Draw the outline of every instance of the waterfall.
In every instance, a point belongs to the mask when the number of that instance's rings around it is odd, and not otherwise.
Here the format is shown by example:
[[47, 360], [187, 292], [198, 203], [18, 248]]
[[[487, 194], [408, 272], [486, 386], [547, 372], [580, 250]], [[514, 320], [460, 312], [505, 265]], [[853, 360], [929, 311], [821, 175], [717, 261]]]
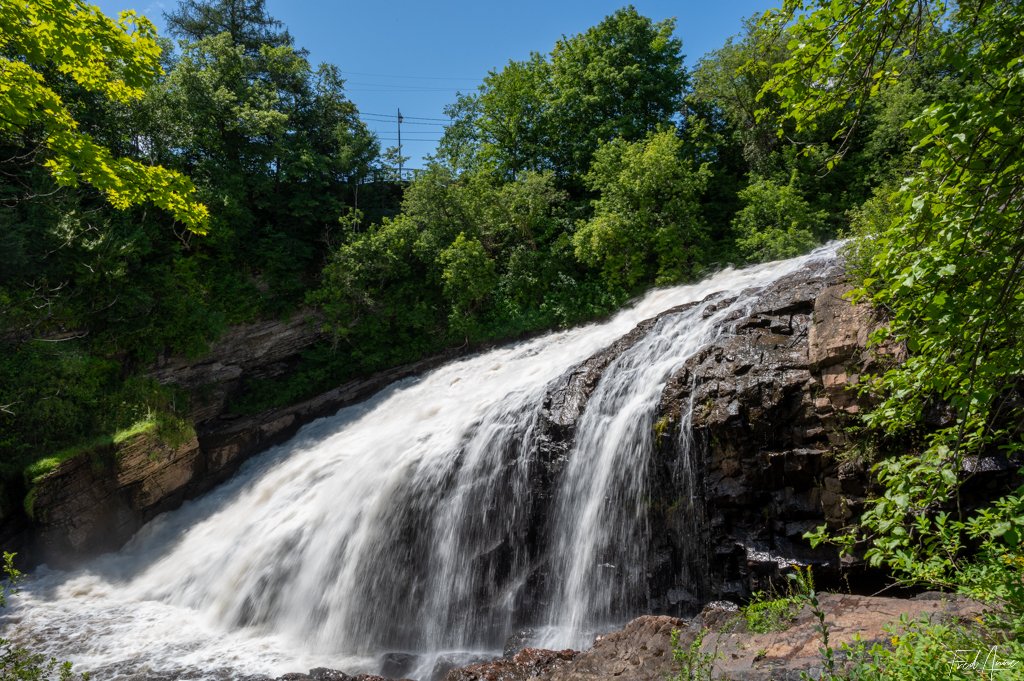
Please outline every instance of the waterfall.
[[[250, 460], [235, 477], [214, 491], [150, 522], [124, 548], [68, 573], [40, 568], [15, 600], [5, 626], [10, 634], [104, 679], [241, 678], [324, 666], [351, 671], [378, 671], [382, 652], [404, 651], [421, 656], [419, 675], [426, 680], [437, 656], [495, 652], [516, 628], [537, 627], [548, 647], [584, 646], [593, 633], [642, 613], [647, 601], [646, 551], [650, 541], [645, 509], [656, 405], [667, 379], [756, 300], [757, 290], [817, 259], [833, 257], [834, 248], [826, 247], [805, 257], [738, 270], [725, 270], [696, 285], [657, 289], [607, 321], [548, 335], [450, 363], [423, 376], [394, 384], [369, 400], [306, 426], [290, 441]], [[605, 368], [578, 421], [574, 440], [547, 490], [537, 485], [544, 399], [565, 371], [610, 345], [640, 323], [676, 306], [705, 301], [664, 315]]]

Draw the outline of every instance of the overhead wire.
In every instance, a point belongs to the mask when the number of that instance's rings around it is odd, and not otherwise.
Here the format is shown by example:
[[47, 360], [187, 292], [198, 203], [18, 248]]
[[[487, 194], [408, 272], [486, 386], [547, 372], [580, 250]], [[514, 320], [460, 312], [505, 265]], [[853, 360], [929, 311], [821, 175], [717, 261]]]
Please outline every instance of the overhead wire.
[[428, 76], [396, 75], [397, 74], [387, 74], [371, 73], [355, 71], [339, 70], [340, 73], [361, 76], [414, 80], [446, 80], [455, 81], [453, 80], [480, 82], [482, 78], [458, 77]]

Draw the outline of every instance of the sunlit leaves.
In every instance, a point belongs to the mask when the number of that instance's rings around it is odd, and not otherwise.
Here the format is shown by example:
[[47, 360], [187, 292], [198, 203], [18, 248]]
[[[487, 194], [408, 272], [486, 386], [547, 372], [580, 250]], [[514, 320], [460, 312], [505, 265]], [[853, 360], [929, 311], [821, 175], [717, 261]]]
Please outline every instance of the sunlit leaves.
[[[842, 114], [849, 128], [858, 124], [866, 102], [900, 78], [906, 64], [924, 52], [940, 55], [951, 85], [942, 99], [920, 109], [904, 127], [921, 161], [892, 195], [863, 215], [881, 217], [866, 238], [873, 241], [857, 298], [869, 300], [888, 317], [889, 327], [877, 337], [892, 346], [903, 344], [910, 353], [905, 362], [863, 382], [878, 404], [866, 417], [869, 427], [912, 445], [916, 451], [882, 461], [875, 470], [884, 491], [869, 503], [862, 524], [874, 547], [866, 555], [875, 564], [887, 564], [907, 579], [950, 585], [983, 563], [966, 560], [962, 535], [995, 512], [983, 511], [967, 524], [945, 513], [970, 470], [965, 461], [976, 455], [1012, 454], [1024, 449], [1021, 381], [1024, 376], [1024, 228], [1024, 83], [1019, 69], [1024, 7], [1015, 2], [964, 2], [954, 7], [921, 0], [834, 1], [817, 3], [791, 2], [765, 21], [789, 24], [793, 54], [764, 89], [782, 98], [788, 115], [798, 128], [815, 127], [826, 113]], [[993, 528], [1003, 536], [1020, 520], [1019, 504], [997, 503], [1000, 520]]]
[[580, 226], [573, 238], [576, 256], [583, 262], [600, 268], [606, 281], [613, 287], [633, 288], [639, 283], [652, 280], [662, 284], [679, 281], [693, 275], [703, 260], [706, 230], [700, 215], [698, 198], [710, 175], [706, 165], [695, 167], [683, 154], [683, 143], [673, 130], [664, 130], [633, 144], [619, 138], [601, 146], [596, 153], [593, 165], [586, 177], [587, 185], [600, 196], [594, 203], [594, 216]]
[[116, 22], [106, 17], [98, 9], [79, 0], [55, 0], [45, 3], [14, 0], [0, 2], [0, 135], [14, 139], [23, 135], [36, 136], [48, 152], [45, 164], [60, 185], [72, 186], [85, 181], [104, 193], [115, 207], [122, 208], [150, 201], [170, 212], [193, 231], [204, 232], [208, 214], [206, 208], [196, 200], [191, 180], [175, 172], [117, 157], [82, 131], [43, 73], [51, 67], [74, 80], [81, 87], [122, 105], [141, 98], [146, 87], [160, 75], [160, 50], [152, 23], [132, 12], [124, 12]]

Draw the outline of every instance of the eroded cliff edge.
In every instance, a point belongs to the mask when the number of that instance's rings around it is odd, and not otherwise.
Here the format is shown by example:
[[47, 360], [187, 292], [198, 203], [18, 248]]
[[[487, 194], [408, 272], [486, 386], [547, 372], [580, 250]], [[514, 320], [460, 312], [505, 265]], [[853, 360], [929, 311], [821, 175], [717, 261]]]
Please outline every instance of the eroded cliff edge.
[[287, 320], [265, 320], [232, 328], [199, 361], [170, 356], [154, 364], [149, 375], [161, 383], [173, 386], [189, 397], [188, 417], [194, 427], [194, 435], [170, 444], [152, 432], [145, 432], [66, 460], [36, 482], [26, 502], [26, 514], [0, 519], [0, 546], [17, 551], [24, 562], [68, 566], [102, 552], [119, 549], [141, 526], [159, 514], [179, 507], [186, 500], [199, 496], [232, 476], [250, 457], [292, 437], [302, 425], [366, 399], [392, 382], [424, 372], [453, 358], [456, 353], [443, 354], [345, 383], [310, 399], [252, 414], [234, 413], [230, 403], [254, 380], [284, 376], [294, 369], [303, 351], [323, 339], [314, 314], [301, 311]]

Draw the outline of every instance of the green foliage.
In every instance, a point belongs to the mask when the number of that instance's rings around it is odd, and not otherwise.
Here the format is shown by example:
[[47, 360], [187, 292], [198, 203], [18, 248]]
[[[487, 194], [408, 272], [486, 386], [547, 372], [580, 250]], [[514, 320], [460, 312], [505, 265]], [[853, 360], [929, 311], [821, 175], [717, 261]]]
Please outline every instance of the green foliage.
[[637, 142], [664, 125], [678, 111], [687, 79], [682, 63], [681, 43], [672, 36], [675, 21], [652, 22], [630, 6], [620, 9], [586, 32], [559, 40], [548, 57], [535, 53], [526, 61], [511, 61], [503, 70], [490, 72], [476, 94], [463, 96], [447, 110], [454, 120], [441, 142], [439, 157], [452, 169], [488, 170], [509, 181], [524, 171], [554, 170], [563, 186], [578, 189], [600, 143], [616, 138]]
[[876, 644], [869, 649], [852, 649], [848, 654], [856, 662], [847, 677], [861, 681], [932, 681], [984, 679], [1020, 679], [1024, 670], [1024, 649], [1015, 641], [1005, 641], [988, 637], [997, 632], [975, 621], [967, 625], [932, 621], [925, 617], [911, 622], [903, 617], [898, 624], [890, 627], [892, 635], [888, 646]]
[[[960, 495], [976, 456], [1017, 457], [1023, 449], [1021, 379], [1024, 374], [1024, 233], [1021, 229], [1024, 167], [1024, 95], [1020, 51], [1024, 11], [1018, 3], [962, 3], [953, 7], [929, 2], [832, 2], [788, 4], [765, 20], [786, 29], [793, 56], [779, 66], [764, 91], [780, 98], [796, 130], [812, 130], [838, 115], [842, 122], [830, 165], [848, 152], [855, 131], [879, 99], [904, 112], [905, 125], [888, 124], [875, 128], [880, 139], [892, 139], [897, 129], [914, 147], [892, 166], [907, 168], [895, 190], [881, 191], [853, 215], [858, 241], [853, 252], [854, 271], [862, 280], [853, 298], [875, 305], [889, 321], [872, 341], [907, 350], [906, 362], [889, 364], [862, 384], [877, 405], [865, 418], [866, 426], [889, 454], [873, 467], [881, 491], [869, 500], [858, 525], [835, 537], [824, 528], [810, 537], [815, 542], [832, 539], [849, 551], [861, 545], [870, 564], [888, 568], [901, 581], [961, 591], [993, 604], [993, 616], [971, 628], [914, 622], [888, 649], [873, 648], [853, 678], [976, 678], [980, 670], [949, 659], [949, 651], [978, 651], [982, 661], [998, 658], [1015, 662], [1015, 670], [986, 670], [994, 678], [1017, 678], [1021, 672], [1019, 639], [1024, 613], [1022, 594], [1024, 487], [978, 508], [967, 507]], [[946, 71], [946, 81], [922, 98], [908, 91], [905, 74], [921, 70], [922, 55], [933, 55]]]
[[467, 239], [461, 231], [454, 241], [438, 255], [438, 263], [443, 269], [441, 274], [444, 295], [450, 303], [455, 318], [450, 320], [452, 328], [461, 328], [474, 309], [479, 305], [493, 292], [497, 279], [494, 262], [478, 239]]
[[[0, 285], [0, 473], [8, 509], [25, 490], [22, 469], [40, 459], [50, 463], [110, 447], [116, 434], [151, 417], [165, 442], [190, 436], [190, 427], [176, 416], [184, 401], [140, 378], [156, 358], [172, 354], [198, 358], [227, 325], [287, 311], [300, 304], [329, 250], [361, 227], [338, 228], [339, 216], [349, 215], [377, 152], [377, 144], [346, 97], [338, 69], [329, 65], [313, 67], [259, 0], [187, 2], [168, 22], [176, 34], [187, 39], [175, 54], [168, 43], [158, 44], [152, 23], [129, 12], [116, 22], [81, 2], [5, 3], [0, 11], [0, 78]], [[387, 207], [389, 189], [366, 188], [368, 220]], [[144, 209], [144, 193], [170, 213]], [[35, 159], [50, 161], [46, 171]]]
[[[193, 433], [177, 415], [179, 398], [167, 389], [148, 379], [123, 377], [117, 362], [99, 358], [84, 351], [80, 344], [69, 341], [62, 343], [33, 342], [7, 348], [0, 358], [0, 476], [9, 492], [23, 495], [35, 480], [69, 458], [110, 450], [114, 445], [144, 429], [153, 431], [161, 441], [176, 446]], [[7, 503], [17, 503], [12, 497]]]
[[810, 250], [818, 243], [816, 235], [822, 233], [826, 215], [824, 211], [813, 211], [808, 203], [792, 185], [780, 185], [769, 179], [756, 180], [738, 193], [743, 205], [733, 220], [733, 229], [736, 235], [737, 249], [747, 261], [762, 262], [798, 256]]
[[543, 171], [547, 165], [550, 152], [546, 147], [550, 123], [548, 119], [551, 67], [539, 54], [533, 54], [529, 60], [519, 62], [513, 61], [500, 71], [491, 71], [480, 88], [473, 113], [477, 122], [473, 133], [479, 147], [477, 163], [483, 167], [491, 168], [501, 176], [511, 180], [524, 171]]
[[672, 36], [675, 26], [674, 19], [655, 23], [639, 14], [632, 5], [617, 11], [583, 33], [557, 42], [551, 54], [551, 132], [558, 141], [552, 151], [553, 165], [563, 172], [580, 175], [590, 167], [592, 156], [603, 141], [619, 138], [629, 141], [638, 141], [662, 126], [679, 109], [687, 78], [683, 65], [681, 42]]
[[748, 630], [755, 633], [765, 633], [786, 630], [793, 619], [795, 607], [799, 604], [799, 599], [795, 596], [778, 596], [772, 597], [764, 592], [760, 591], [753, 594], [750, 602], [742, 610]]
[[697, 168], [682, 156], [683, 143], [672, 130], [665, 130], [632, 144], [620, 138], [601, 146], [595, 155], [594, 163], [586, 178], [587, 186], [600, 196], [594, 203], [594, 217], [580, 226], [573, 238], [576, 254], [584, 263], [601, 268], [604, 279], [611, 286], [631, 290], [641, 283], [652, 281], [661, 284], [676, 282], [695, 275], [703, 261], [702, 247], [707, 234], [699, 213], [697, 198], [709, 175], [705, 165]]
[[568, 236], [573, 208], [551, 173], [524, 173], [514, 181], [504, 182], [485, 169], [456, 176], [451, 170], [436, 164], [407, 187], [402, 214], [374, 226], [337, 250], [324, 270], [322, 286], [308, 298], [324, 311], [327, 327], [351, 360], [350, 366], [366, 370], [420, 357], [447, 347], [514, 336], [534, 330], [570, 324], [608, 311], [623, 298], [607, 291], [574, 260]]
[[708, 631], [701, 629], [687, 647], [683, 647], [680, 643], [680, 630], [671, 631], [671, 640], [673, 659], [680, 666], [680, 671], [672, 677], [672, 681], [711, 681], [715, 662], [717, 658], [717, 651], [707, 652], [703, 650], [705, 641]]
[[694, 143], [706, 145], [703, 151], [713, 153], [721, 171], [743, 174], [749, 169], [766, 177], [776, 170], [780, 160], [778, 152], [781, 145], [775, 125], [765, 117], [756, 115], [757, 110], [768, 104], [759, 102], [759, 94], [771, 74], [771, 67], [785, 59], [787, 52], [777, 33], [748, 20], [739, 39], [731, 38], [720, 48], [702, 57], [692, 74], [692, 87], [686, 96], [685, 104], [688, 116], [685, 124]]
[[[866, 217], [885, 217], [874, 229], [871, 259], [858, 296], [887, 311], [891, 322], [874, 340], [906, 345], [909, 359], [864, 384], [880, 403], [867, 417], [867, 425], [891, 437], [917, 438], [918, 448], [911, 456], [897, 456], [878, 463], [875, 470], [884, 492], [870, 502], [861, 524], [874, 543], [867, 556], [875, 564], [887, 564], [908, 580], [955, 585], [962, 563], [971, 561], [962, 537], [971, 525], [944, 508], [955, 498], [964, 479], [964, 458], [1000, 447], [1008, 455], [1022, 448], [1018, 383], [1024, 372], [1024, 341], [1020, 333], [1024, 311], [1024, 238], [1020, 229], [1024, 126], [1017, 114], [1024, 103], [1024, 85], [1019, 76], [1019, 8], [963, 5], [943, 19], [950, 26], [939, 47], [926, 23], [937, 21], [942, 8], [929, 6], [921, 13], [917, 5], [902, 7], [905, 17], [850, 10], [852, 19], [836, 33], [821, 13], [798, 18], [793, 34], [822, 55], [814, 73], [801, 72], [799, 77], [857, 79], [844, 88], [814, 89], [799, 84], [780, 88], [798, 125], [813, 126], [824, 111], [858, 102], [855, 96], [878, 94], [897, 73], [900, 61], [909, 51], [940, 49], [946, 62], [959, 66], [966, 84], [957, 98], [928, 105], [906, 126], [922, 157], [919, 166], [881, 208], [872, 208]], [[951, 423], [920, 437], [924, 414], [940, 404], [951, 410]], [[865, 40], [890, 46], [866, 66], [854, 60]], [[776, 88], [797, 69], [809, 67], [803, 51], [784, 67]], [[923, 29], [905, 35], [902, 23], [926, 22]]]
[[122, 105], [141, 98], [145, 89], [160, 75], [159, 52], [152, 23], [132, 12], [124, 12], [116, 22], [103, 15], [98, 9], [77, 0], [56, 0], [47, 3], [5, 2], [0, 8], [0, 137], [16, 139], [26, 134], [35, 137], [49, 152], [43, 163], [60, 186], [75, 187], [81, 180], [103, 192], [112, 205], [122, 209], [145, 202], [155, 203], [196, 232], [204, 232], [208, 215], [207, 208], [196, 200], [192, 182], [182, 174], [117, 156], [79, 128], [79, 124], [55, 88], [54, 71], [73, 80], [80, 88]]

